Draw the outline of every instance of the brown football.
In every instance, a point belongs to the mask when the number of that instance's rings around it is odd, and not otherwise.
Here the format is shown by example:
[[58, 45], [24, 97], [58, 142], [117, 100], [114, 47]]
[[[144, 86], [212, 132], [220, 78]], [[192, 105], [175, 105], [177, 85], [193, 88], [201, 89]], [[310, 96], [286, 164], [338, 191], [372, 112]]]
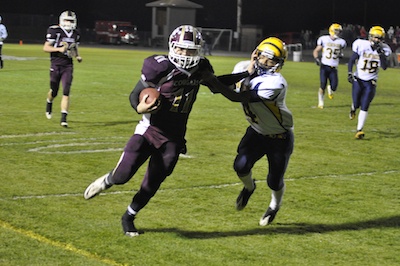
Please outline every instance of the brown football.
[[157, 89], [149, 87], [142, 90], [139, 95], [139, 102], [141, 102], [144, 96], [148, 94], [149, 96], [146, 101], [146, 103], [150, 103], [154, 101], [154, 99], [158, 99], [160, 97], [160, 93]]

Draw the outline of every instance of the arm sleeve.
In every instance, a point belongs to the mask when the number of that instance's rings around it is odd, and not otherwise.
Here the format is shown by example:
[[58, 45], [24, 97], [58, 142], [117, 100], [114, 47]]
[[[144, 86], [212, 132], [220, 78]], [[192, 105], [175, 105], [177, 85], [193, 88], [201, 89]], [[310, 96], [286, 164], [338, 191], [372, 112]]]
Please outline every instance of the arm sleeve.
[[387, 63], [387, 58], [384, 53], [383, 53], [379, 55], [380, 59], [381, 67], [384, 71], [385, 70], [387, 69], [388, 61]]
[[249, 73], [246, 71], [241, 73], [222, 75], [217, 77], [220, 82], [226, 85], [232, 85], [249, 76]]
[[144, 80], [139, 80], [134, 88], [130, 94], [129, 98], [131, 106], [137, 111], [137, 107], [139, 103], [139, 97], [140, 93], [144, 88], [149, 87], [146, 82], [142, 81]]
[[353, 66], [355, 62], [359, 57], [359, 55], [358, 54], [354, 52], [350, 58], [348, 64], [348, 72], [351, 73], [353, 68]]
[[243, 102], [248, 100], [246, 97], [247, 94], [238, 93], [233, 90], [234, 89], [222, 83], [217, 77], [213, 75], [209, 75], [206, 79], [203, 80], [203, 84], [210, 88], [210, 89], [213, 93], [218, 92], [230, 100], [234, 102]]

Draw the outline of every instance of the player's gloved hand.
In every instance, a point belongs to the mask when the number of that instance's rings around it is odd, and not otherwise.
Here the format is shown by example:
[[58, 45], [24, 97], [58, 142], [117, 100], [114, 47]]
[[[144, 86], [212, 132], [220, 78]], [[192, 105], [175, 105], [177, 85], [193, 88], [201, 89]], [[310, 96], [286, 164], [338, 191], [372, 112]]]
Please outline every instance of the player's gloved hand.
[[321, 64], [321, 62], [319, 58], [317, 58], [319, 57], [315, 58], [315, 62], [317, 66], [320, 66]]
[[382, 43], [379, 43], [376, 50], [377, 50], [377, 51], [379, 55], [384, 54], [383, 46]]
[[61, 44], [62, 46], [58, 48], [60, 48], [59, 52], [64, 53], [68, 50], [68, 46], [69, 47], [67, 42], [61, 42]]
[[340, 58], [338, 59], [342, 59], [344, 56], [343, 52], [340, 52], [338, 57]]
[[355, 81], [353, 73], [349, 72], [348, 75], [348, 82], [352, 84], [353, 84], [354, 79]]
[[79, 64], [80, 63], [82, 62], [82, 57], [78, 56], [76, 58]]

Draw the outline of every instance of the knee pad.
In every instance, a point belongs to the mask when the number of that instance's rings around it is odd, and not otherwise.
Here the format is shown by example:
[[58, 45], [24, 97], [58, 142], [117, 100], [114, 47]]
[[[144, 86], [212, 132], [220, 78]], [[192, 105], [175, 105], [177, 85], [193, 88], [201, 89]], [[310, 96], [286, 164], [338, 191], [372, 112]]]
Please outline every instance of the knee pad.
[[236, 157], [233, 167], [236, 173], [241, 174], [245, 174], [249, 173], [252, 167], [252, 166], [248, 164], [248, 161], [244, 158], [246, 157]]

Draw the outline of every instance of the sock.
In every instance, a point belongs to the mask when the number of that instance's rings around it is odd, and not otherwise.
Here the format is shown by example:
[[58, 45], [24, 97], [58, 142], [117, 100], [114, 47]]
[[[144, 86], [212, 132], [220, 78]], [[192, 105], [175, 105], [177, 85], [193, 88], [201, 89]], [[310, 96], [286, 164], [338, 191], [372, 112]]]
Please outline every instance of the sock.
[[368, 112], [366, 111], [360, 110], [358, 117], [357, 130], [357, 131], [361, 131], [363, 128], [368, 115]]
[[247, 175], [243, 176], [239, 176], [239, 178], [243, 183], [245, 188], [250, 191], [254, 190], [254, 182], [252, 178], [252, 172], [250, 171]]
[[47, 99], [46, 102], [47, 100], [46, 111], [47, 113], [51, 113], [52, 111], [52, 102]]
[[66, 122], [67, 121], [66, 117], [67, 119], [68, 112], [64, 111], [62, 111], [61, 114], [62, 115], [61, 118], [61, 122]]
[[131, 206], [128, 206], [127, 211], [128, 215], [133, 216], [135, 216], [138, 212], [132, 209]]
[[319, 104], [322, 104], [323, 106], [324, 102], [324, 93], [322, 89], [319, 89], [318, 94], [318, 98]]
[[286, 186], [284, 185], [280, 190], [276, 191], [272, 190], [271, 197], [271, 201], [269, 207], [274, 210], [279, 209], [281, 205], [283, 200], [283, 196], [285, 191]]

